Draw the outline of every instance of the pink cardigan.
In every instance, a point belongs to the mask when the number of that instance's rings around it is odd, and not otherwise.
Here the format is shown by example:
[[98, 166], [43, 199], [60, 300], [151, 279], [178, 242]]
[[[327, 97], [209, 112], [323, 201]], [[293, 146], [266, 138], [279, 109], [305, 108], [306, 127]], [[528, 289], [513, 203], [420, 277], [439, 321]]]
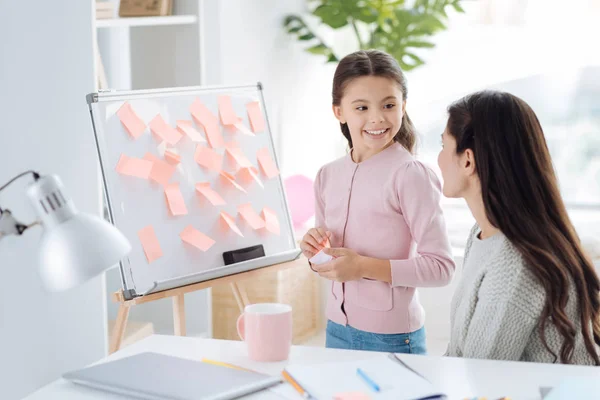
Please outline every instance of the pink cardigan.
[[327, 316], [333, 322], [369, 332], [390, 334], [411, 332], [420, 329], [424, 324], [424, 311], [418, 300], [417, 287], [445, 286], [450, 282], [455, 269], [440, 203], [441, 191], [440, 183], [433, 171], [417, 160], [401, 144], [395, 143], [383, 151], [358, 164], [353, 161], [350, 154], [322, 167], [315, 180], [316, 227], [322, 227], [332, 232], [331, 247], [347, 247], [364, 256], [391, 260], [392, 284], [380, 281], [364, 279], [342, 283], [333, 281], [328, 295]]

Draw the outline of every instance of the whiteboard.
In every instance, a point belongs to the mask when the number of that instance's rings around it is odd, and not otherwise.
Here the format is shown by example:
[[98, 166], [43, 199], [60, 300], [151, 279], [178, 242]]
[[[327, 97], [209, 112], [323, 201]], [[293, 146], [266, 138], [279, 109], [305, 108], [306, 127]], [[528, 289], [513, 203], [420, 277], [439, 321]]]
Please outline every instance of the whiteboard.
[[[120, 264], [123, 289], [127, 298], [203, 281], [295, 259], [299, 256], [281, 177], [267, 178], [257, 161], [258, 150], [266, 148], [279, 169], [266, 113], [261, 83], [252, 86], [203, 88], [199, 87], [130, 91], [108, 91], [87, 95], [99, 155], [110, 220], [132, 243], [132, 251]], [[140, 160], [149, 153], [163, 161], [165, 145], [160, 137], [152, 132], [148, 125], [159, 113], [169, 126], [175, 128], [178, 120], [192, 121], [193, 126], [206, 140], [206, 133], [201, 124], [191, 116], [190, 106], [198, 100], [219, 119], [219, 129], [227, 145], [238, 147], [258, 171], [263, 188], [256, 181], [242, 185], [246, 192], [237, 189], [215, 171], [199, 166], [194, 157], [197, 146], [212, 148], [210, 143], [197, 143], [184, 135], [173, 147], [181, 159], [168, 183], [178, 183], [188, 214], [174, 216], [167, 203], [164, 186], [152, 180], [121, 174], [116, 169], [122, 155]], [[279, 224], [279, 235], [264, 228], [255, 229], [238, 214], [238, 206], [250, 203], [258, 215], [265, 206], [274, 212]], [[224, 266], [223, 253], [260, 244], [264, 245], [265, 257]], [[138, 233], [150, 224], [153, 228], [163, 255], [150, 263]], [[245, 128], [246, 133], [221, 123], [218, 99], [228, 95], [235, 113]], [[137, 137], [132, 136], [125, 128], [119, 111], [126, 103], [146, 125], [145, 131]], [[180, 235], [189, 225], [211, 238], [215, 242], [208, 250], [203, 251], [182, 241]], [[265, 123], [263, 131], [252, 134], [247, 108], [247, 103], [258, 102]], [[195, 189], [198, 182], [210, 182], [211, 188], [220, 194], [227, 204], [214, 206]], [[223, 169], [237, 178], [240, 167], [226, 152], [226, 148], [214, 147], [214, 151], [224, 156]], [[220, 215], [222, 211], [232, 216], [243, 237], [231, 230]]]

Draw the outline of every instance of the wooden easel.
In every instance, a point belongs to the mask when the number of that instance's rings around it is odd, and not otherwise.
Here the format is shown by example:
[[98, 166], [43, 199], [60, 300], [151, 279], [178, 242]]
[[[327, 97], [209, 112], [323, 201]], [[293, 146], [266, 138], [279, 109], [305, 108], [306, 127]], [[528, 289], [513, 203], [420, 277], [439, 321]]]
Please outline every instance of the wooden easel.
[[174, 329], [174, 334], [178, 336], [186, 336], [186, 331], [184, 297], [185, 294], [225, 284], [229, 284], [232, 290], [241, 314], [246, 306], [250, 303], [244, 288], [237, 283], [241, 281], [255, 278], [266, 272], [280, 271], [295, 267], [307, 267], [306, 260], [301, 258], [296, 260], [223, 277], [197, 283], [177, 288], [167, 290], [136, 298], [129, 300], [125, 300], [122, 291], [115, 292], [111, 297], [113, 302], [120, 303], [117, 316], [116, 322], [113, 329], [109, 351], [109, 355], [120, 349], [126, 328], [130, 309], [133, 306], [166, 298], [172, 298], [173, 307]]

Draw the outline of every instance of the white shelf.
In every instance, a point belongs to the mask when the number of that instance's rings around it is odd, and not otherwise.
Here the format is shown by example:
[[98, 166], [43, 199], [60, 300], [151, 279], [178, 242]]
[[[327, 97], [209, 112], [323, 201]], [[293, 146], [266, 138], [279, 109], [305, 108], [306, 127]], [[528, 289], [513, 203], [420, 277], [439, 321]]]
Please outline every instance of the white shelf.
[[197, 21], [197, 15], [178, 15], [176, 16], [144, 17], [139, 17], [104, 19], [96, 20], [96, 28], [123, 27], [152, 26], [175, 25], [180, 25], [195, 24]]

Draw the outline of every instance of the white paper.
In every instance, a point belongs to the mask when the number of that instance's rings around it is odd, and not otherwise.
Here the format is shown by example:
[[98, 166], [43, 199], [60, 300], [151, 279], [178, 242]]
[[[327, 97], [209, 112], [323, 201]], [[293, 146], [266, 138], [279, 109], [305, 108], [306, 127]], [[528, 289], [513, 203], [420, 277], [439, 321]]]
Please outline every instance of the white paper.
[[317, 265], [325, 263], [330, 261], [334, 258], [333, 257], [325, 253], [321, 250], [311, 258], [309, 260], [311, 263]]

